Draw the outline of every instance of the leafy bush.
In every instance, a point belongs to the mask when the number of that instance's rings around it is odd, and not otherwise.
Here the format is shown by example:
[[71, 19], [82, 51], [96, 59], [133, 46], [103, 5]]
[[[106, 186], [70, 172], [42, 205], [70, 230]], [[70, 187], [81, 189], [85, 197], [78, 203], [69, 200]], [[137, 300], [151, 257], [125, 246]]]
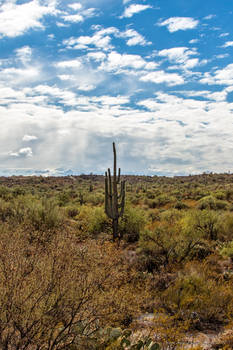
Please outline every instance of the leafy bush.
[[57, 228], [63, 224], [64, 220], [63, 214], [59, 208], [53, 200], [47, 199], [44, 198], [42, 201], [35, 201], [35, 200], [30, 203], [26, 203], [27, 207], [26, 214], [26, 219], [32, 226], [35, 230], [48, 230]]
[[216, 208], [216, 199], [212, 196], [206, 196], [202, 198], [199, 201], [197, 208], [201, 210], [207, 209], [211, 209], [215, 210]]
[[190, 320], [194, 327], [200, 328], [207, 323], [215, 328], [218, 323], [224, 324], [226, 322], [229, 309], [232, 305], [232, 292], [233, 292], [231, 283], [227, 282], [223, 283], [218, 280], [210, 278], [203, 265], [189, 263], [184, 271], [178, 275], [178, 277], [174, 283], [170, 285], [166, 291], [162, 293], [161, 300], [163, 308], [170, 313], [176, 315], [182, 319]]
[[0, 198], [4, 199], [2, 200], [7, 200], [11, 199], [12, 195], [11, 191], [8, 187], [4, 186], [0, 186]]
[[217, 240], [220, 232], [221, 231], [220, 220], [220, 216], [217, 212], [209, 210], [205, 210], [199, 211], [200, 210], [195, 210], [187, 213], [187, 214], [183, 220], [182, 227], [183, 225], [184, 230], [188, 232], [191, 235], [193, 235], [201, 237], [205, 239], [213, 240]]
[[110, 222], [106, 215], [105, 216], [104, 209], [102, 208], [94, 208], [87, 206], [84, 205], [79, 208], [79, 213], [76, 218], [77, 222], [77, 226], [79, 233], [82, 237], [86, 237], [90, 236], [95, 237], [101, 233], [108, 233], [110, 230]]
[[146, 222], [145, 219], [145, 215], [143, 211], [137, 208], [127, 207], [126, 208], [123, 217], [120, 219], [119, 224], [119, 232], [122, 237], [123, 237], [125, 241], [130, 242], [134, 242], [138, 241], [140, 234], [144, 228]]
[[232, 262], [233, 260], [233, 241], [230, 242], [224, 245], [224, 247], [220, 250], [220, 254], [224, 257], [228, 257], [231, 258]]

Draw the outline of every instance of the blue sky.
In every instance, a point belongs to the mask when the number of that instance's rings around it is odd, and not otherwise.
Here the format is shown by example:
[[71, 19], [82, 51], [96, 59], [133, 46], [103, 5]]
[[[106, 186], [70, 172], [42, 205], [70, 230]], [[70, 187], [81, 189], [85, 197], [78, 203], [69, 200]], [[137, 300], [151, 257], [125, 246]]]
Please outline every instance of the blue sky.
[[77, 0], [0, 0], [0, 175], [30, 174], [58, 175], [88, 173], [104, 173], [105, 169], [112, 165], [112, 141], [116, 141], [119, 161], [123, 173], [158, 175], [176, 175], [201, 173], [205, 171], [222, 172], [233, 171], [232, 161], [233, 141], [233, 25], [232, 17], [233, 3], [229, 0], [189, 0]]

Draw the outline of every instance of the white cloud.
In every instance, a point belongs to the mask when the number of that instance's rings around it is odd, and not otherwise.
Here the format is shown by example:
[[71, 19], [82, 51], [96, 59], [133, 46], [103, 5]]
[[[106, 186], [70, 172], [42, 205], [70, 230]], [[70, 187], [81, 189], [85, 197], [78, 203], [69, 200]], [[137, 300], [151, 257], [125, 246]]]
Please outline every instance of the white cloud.
[[226, 48], [227, 47], [232, 47], [233, 45], [233, 41], [227, 41], [222, 47]]
[[136, 31], [132, 29], [129, 29], [124, 32], [119, 33], [119, 35], [118, 36], [122, 38], [129, 38], [126, 43], [128, 46], [132, 46], [139, 45], [143, 46], [152, 44], [151, 42], [147, 42], [143, 36]]
[[[82, 22], [87, 18], [93, 17], [97, 15], [97, 13], [95, 8], [83, 8], [82, 4], [80, 3], [74, 3], [68, 5], [69, 11], [64, 13], [61, 17], [65, 22], [76, 23]], [[60, 23], [58, 23], [58, 26], [62, 24]]]
[[149, 5], [133, 4], [131, 5], [125, 9], [123, 15], [122, 14], [121, 18], [127, 17], [125, 18], [129, 18], [131, 17], [135, 14], [143, 11], [152, 7]]
[[166, 49], [159, 51], [158, 54], [161, 57], [166, 57], [171, 61], [178, 63], [184, 63], [190, 56], [194, 55], [198, 54], [197, 53], [196, 49], [190, 49], [186, 47], [173, 47], [175, 48]]
[[98, 68], [107, 71], [111, 71], [119, 73], [121, 73], [125, 72], [124, 68], [138, 70], [144, 69], [147, 70], [152, 70], [156, 68], [157, 64], [153, 62], [148, 62], [143, 59], [140, 55], [135, 55], [121, 54], [117, 52], [113, 51], [108, 55], [107, 60], [107, 61], [102, 62], [101, 66]]
[[33, 141], [38, 139], [36, 136], [32, 135], [27, 135], [27, 134], [23, 136], [22, 141], [28, 142]]
[[29, 62], [30, 62], [32, 54], [32, 51], [31, 47], [27, 46], [25, 46], [15, 50], [16, 54], [16, 55], [19, 59], [24, 65], [28, 63]]
[[100, 48], [104, 50], [108, 50], [112, 48], [111, 44], [111, 37], [107, 35], [103, 37], [102, 33], [97, 33], [92, 36], [81, 36], [77, 38], [73, 38], [73, 37], [63, 41], [63, 43], [68, 47], [66, 48], [74, 49], [78, 49], [82, 50], [83, 49], [87, 49], [90, 47], [95, 47]]
[[51, 100], [53, 99], [57, 100], [65, 105], [70, 106], [74, 106], [78, 104], [77, 102], [77, 98], [76, 94], [71, 91], [67, 90], [61, 89], [56, 86], [43, 85], [39, 85], [32, 89], [31, 90], [31, 94], [38, 94], [46, 96], [50, 96]]
[[70, 4], [67, 6], [76, 11], [81, 9], [82, 8], [82, 4], [80, 3], [74, 3]]
[[165, 49], [158, 52], [159, 57], [167, 57], [170, 62], [180, 65], [179, 69], [180, 68], [186, 70], [192, 69], [193, 68], [201, 64], [207, 63], [203, 61], [200, 62], [198, 58], [190, 58], [190, 56], [197, 55], [197, 50], [193, 48], [194, 49], [190, 49], [186, 47], [175, 47], [170, 49]]
[[190, 17], [171, 17], [163, 21], [158, 22], [157, 24], [160, 26], [166, 26], [171, 33], [175, 32], [179, 30], [183, 30], [192, 29], [196, 28], [199, 22], [199, 21], [194, 19]]
[[29, 147], [25, 147], [27, 148], [21, 148], [19, 151], [15, 152], [11, 152], [8, 154], [12, 157], [21, 157], [23, 158], [27, 157], [25, 158], [31, 157], [33, 156], [32, 149]]
[[199, 42], [199, 39], [191, 39], [189, 42], [190, 44], [194, 44]]
[[90, 91], [95, 89], [97, 87], [94, 85], [88, 84], [90, 85], [86, 84], [84, 85], [77, 86], [77, 89], [83, 91]]
[[217, 69], [213, 74], [209, 73], [208, 72], [204, 73], [204, 77], [200, 80], [200, 83], [206, 84], [210, 84], [210, 85], [214, 84], [223, 85], [232, 85], [233, 83], [233, 64], [230, 64], [225, 67], [226, 68], [221, 69]]
[[99, 97], [95, 97], [91, 98], [91, 101], [95, 102], [99, 102], [103, 105], [113, 106], [116, 105], [122, 105], [129, 103], [129, 97], [123, 96], [116, 96], [118, 97], [110, 96], [103, 96]]
[[204, 17], [203, 19], [206, 20], [210, 20], [216, 17], [216, 15], [212, 14], [209, 15]]
[[0, 32], [3, 36], [14, 37], [18, 36], [23, 34], [30, 29], [38, 28], [43, 29], [43, 25], [41, 21], [45, 15], [56, 15], [57, 12], [54, 1], [46, 1], [42, 3], [45, 5], [41, 5], [39, 0], [32, 0], [32, 1], [17, 5], [15, 2], [8, 2], [4, 3], [1, 7], [0, 18]]
[[229, 33], [223, 33], [218, 36], [220, 37], [224, 37], [229, 36]]
[[2, 81], [6, 81], [14, 85], [18, 84], [22, 84], [28, 82], [32, 82], [38, 80], [40, 76], [40, 72], [39, 68], [31, 66], [27, 66], [26, 68], [18, 68], [12, 67], [6, 68], [1, 71], [0, 72], [0, 78]]
[[103, 61], [106, 57], [106, 54], [100, 51], [96, 51], [98, 52], [91, 52], [87, 54], [87, 57], [94, 60], [95, 61], [99, 62]]
[[79, 14], [74, 14], [76, 15], [66, 15], [62, 17], [66, 22], [70, 22], [75, 23], [82, 22], [84, 20], [83, 16]]
[[73, 59], [75, 60], [71, 60], [61, 61], [55, 64], [57, 67], [62, 68], [80, 68], [82, 64], [79, 59]]
[[140, 78], [140, 80], [146, 82], [150, 82], [158, 84], [160, 84], [164, 83], [170, 86], [184, 84], [184, 80], [183, 77], [176, 73], [167, 73], [163, 71], [159, 70], [161, 71], [156, 71], [148, 73], [144, 75]]

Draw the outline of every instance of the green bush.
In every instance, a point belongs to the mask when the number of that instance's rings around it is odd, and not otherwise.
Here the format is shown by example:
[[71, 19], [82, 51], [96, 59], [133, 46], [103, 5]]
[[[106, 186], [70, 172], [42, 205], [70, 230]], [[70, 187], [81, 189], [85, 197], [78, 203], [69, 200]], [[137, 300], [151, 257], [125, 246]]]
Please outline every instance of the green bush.
[[202, 210], [206, 209], [210, 209], [215, 210], [216, 208], [216, 199], [212, 196], [206, 196], [200, 199], [198, 204], [197, 207], [198, 209]]
[[120, 219], [119, 224], [119, 231], [120, 235], [124, 238], [125, 241], [130, 242], [134, 242], [138, 241], [140, 234], [144, 228], [146, 222], [145, 217], [145, 213], [141, 210], [137, 208], [127, 207], [126, 208], [123, 217]]
[[210, 210], [192, 210], [194, 211], [189, 211], [185, 217], [184, 217], [182, 225], [184, 230], [191, 235], [200, 236], [198, 237], [206, 239], [211, 240], [217, 240], [221, 231], [220, 218], [220, 214], [214, 211]]
[[86, 237], [90, 236], [95, 237], [100, 234], [102, 233], [106, 233], [110, 232], [111, 225], [109, 220], [105, 214], [104, 209], [102, 208], [93, 208], [89, 206], [84, 205], [79, 208], [79, 213], [76, 218], [77, 222], [77, 226], [79, 233], [82, 237]]
[[228, 257], [231, 258], [232, 262], [233, 260], [233, 241], [230, 242], [224, 245], [224, 247], [220, 250], [220, 254], [224, 257]]
[[12, 194], [11, 189], [5, 186], [0, 186], [0, 198], [2, 198], [4, 200], [8, 200], [12, 198]]
[[64, 219], [63, 215], [61, 211], [57, 205], [53, 200], [43, 198], [41, 201], [36, 201], [34, 200], [30, 202], [26, 203], [27, 207], [26, 212], [26, 218], [25, 218], [32, 226], [35, 230], [55, 229], [62, 225], [64, 221]]
[[189, 263], [183, 272], [179, 274], [175, 282], [169, 286], [167, 290], [161, 294], [161, 299], [162, 307], [170, 313], [176, 315], [182, 319], [190, 321], [193, 326], [201, 327], [206, 326], [207, 322], [209, 326], [216, 327], [216, 324], [225, 323], [227, 319], [227, 315], [229, 310], [229, 306], [232, 301], [232, 286], [227, 282], [223, 283], [218, 280], [211, 278], [203, 265], [193, 263]]
[[14, 211], [11, 203], [7, 202], [3, 201], [5, 200], [0, 199], [0, 220], [4, 222], [8, 220], [13, 217], [14, 217]]
[[88, 230], [90, 235], [91, 234], [92, 236], [96, 236], [102, 233], [104, 233], [109, 232], [110, 228], [110, 224], [109, 220], [106, 215], [103, 208], [97, 208], [93, 209], [91, 217], [89, 218], [90, 220]]

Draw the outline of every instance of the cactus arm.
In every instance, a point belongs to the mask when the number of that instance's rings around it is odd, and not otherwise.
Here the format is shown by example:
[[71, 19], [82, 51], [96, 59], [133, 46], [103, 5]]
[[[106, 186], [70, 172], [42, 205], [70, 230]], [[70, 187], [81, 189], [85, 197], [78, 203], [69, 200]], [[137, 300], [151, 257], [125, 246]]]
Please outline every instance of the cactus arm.
[[122, 187], [122, 196], [120, 205], [121, 211], [120, 209], [119, 217], [121, 217], [123, 215], [125, 206], [125, 181], [123, 181], [121, 185]]
[[121, 169], [120, 167], [118, 170], [118, 176], [117, 183], [119, 184], [120, 183]]

